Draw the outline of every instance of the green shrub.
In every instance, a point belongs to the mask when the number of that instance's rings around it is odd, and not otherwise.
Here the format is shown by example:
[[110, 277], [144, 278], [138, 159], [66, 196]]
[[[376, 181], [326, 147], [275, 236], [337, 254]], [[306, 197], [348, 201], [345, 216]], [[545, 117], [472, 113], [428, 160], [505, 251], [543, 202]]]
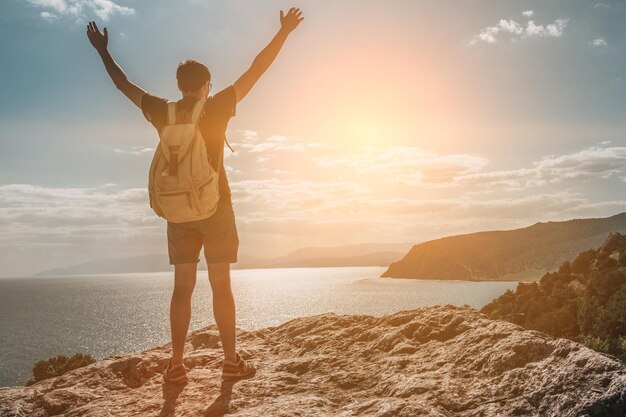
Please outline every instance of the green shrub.
[[588, 251], [581, 252], [574, 260], [571, 265], [571, 271], [576, 274], [584, 274], [590, 272], [591, 268], [591, 264], [597, 251], [593, 250], [586, 250]]
[[27, 381], [26, 385], [29, 386], [39, 381], [50, 378], [62, 375], [74, 369], [86, 366], [95, 362], [94, 358], [87, 354], [78, 353], [70, 357], [64, 355], [60, 355], [45, 360], [41, 360], [35, 363], [32, 369], [33, 377]]
[[584, 335], [581, 340], [582, 343], [593, 350], [605, 353], [609, 353], [609, 341], [605, 339], [598, 337], [588, 335]]
[[622, 337], [621, 336], [618, 340], [618, 345], [620, 349], [624, 352], [626, 352], [626, 336]]
[[561, 274], [570, 274], [571, 272], [571, 265], [569, 261], [566, 261], [562, 263], [558, 269], [558, 273]]

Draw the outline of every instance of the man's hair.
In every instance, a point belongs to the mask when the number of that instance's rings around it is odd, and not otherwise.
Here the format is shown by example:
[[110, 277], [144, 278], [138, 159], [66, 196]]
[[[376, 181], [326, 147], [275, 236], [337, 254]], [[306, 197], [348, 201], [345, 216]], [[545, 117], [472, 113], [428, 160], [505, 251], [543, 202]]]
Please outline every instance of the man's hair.
[[206, 83], [210, 81], [211, 76], [207, 66], [195, 60], [185, 60], [179, 64], [176, 74], [179, 89], [183, 92], [196, 90], [202, 87]]

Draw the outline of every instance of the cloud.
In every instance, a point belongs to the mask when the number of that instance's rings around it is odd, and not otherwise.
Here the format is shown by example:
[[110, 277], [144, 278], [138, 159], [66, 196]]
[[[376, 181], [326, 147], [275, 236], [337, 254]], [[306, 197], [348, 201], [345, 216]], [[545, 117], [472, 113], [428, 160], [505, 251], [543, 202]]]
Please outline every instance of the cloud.
[[536, 164], [535, 169], [558, 181], [569, 179], [594, 178], [599, 179], [606, 179], [616, 174], [622, 173], [626, 173], [626, 147], [591, 147], [575, 153], [554, 157], [545, 158]]
[[247, 135], [259, 144], [268, 144], [261, 153], [257, 146], [240, 146], [241, 151], [234, 162], [240, 174], [236, 179], [262, 178], [269, 179], [281, 178], [318, 180], [323, 178], [328, 180], [332, 178], [352, 181], [356, 184], [368, 184], [372, 187], [404, 187], [426, 189], [462, 188], [469, 192], [485, 190], [522, 191], [527, 188], [545, 187], [552, 184], [573, 183], [580, 181], [599, 181], [626, 175], [626, 147], [611, 146], [611, 141], [603, 141], [598, 145], [567, 154], [542, 158], [529, 166], [507, 170], [489, 170], [490, 160], [483, 155], [460, 153], [439, 153], [411, 146], [365, 146], [342, 151], [327, 145], [312, 148], [302, 153], [300, 146], [292, 147], [296, 140], [282, 136], [274, 136], [264, 139], [252, 134]]
[[331, 207], [335, 207], [339, 204], [343, 205], [345, 201], [359, 198], [368, 194], [369, 189], [363, 185], [353, 181], [315, 181], [299, 179], [271, 178], [267, 179], [250, 179], [233, 182], [231, 188], [234, 200], [243, 205], [250, 204], [254, 209], [254, 213], [259, 213], [259, 209], [266, 212], [262, 217], [274, 217], [268, 213], [280, 213], [287, 216], [315, 219], [319, 217], [320, 211]]
[[122, 154], [135, 155], [148, 155], [152, 156], [155, 152], [155, 148], [142, 146], [133, 146], [127, 149], [117, 148], [112, 148], [112, 151], [116, 153]]
[[441, 154], [413, 147], [392, 147], [386, 148], [368, 147], [344, 156], [316, 156], [316, 165], [321, 168], [353, 169], [356, 176], [369, 176], [372, 181], [383, 179], [389, 184], [421, 188], [455, 188], [473, 186], [493, 191], [522, 191], [529, 188], [544, 187], [555, 184], [570, 183], [595, 180], [601, 181], [626, 175], [626, 147], [610, 146], [611, 141], [604, 141], [598, 146], [590, 147], [573, 153], [556, 156], [545, 157], [528, 167], [506, 170], [486, 170], [490, 162], [485, 156], [466, 154]]
[[534, 15], [534, 11], [530, 10], [526, 11], [525, 11], [521, 14], [524, 15], [526, 17], [532, 17]]
[[[479, 42], [483, 42], [491, 44], [495, 44], [504, 35], [508, 35], [509, 39], [513, 41], [536, 37], [551, 37], [556, 38], [561, 37], [568, 23], [568, 19], [557, 19], [552, 23], [545, 25], [538, 25], [531, 19], [524, 25], [512, 19], [501, 19], [496, 25], [486, 27], [480, 30], [479, 34], [474, 37], [470, 43], [474, 45]], [[532, 16], [532, 10], [522, 13], [527, 17]]]
[[[106, 257], [106, 253], [124, 257], [134, 249], [136, 254], [150, 251], [161, 232], [161, 222], [153, 214], [148, 203], [147, 191], [141, 187], [108, 192], [112, 187], [82, 188], [45, 187], [31, 184], [9, 184], [0, 186], [0, 257], [4, 266], [0, 273], [10, 273], [12, 268], [20, 273], [33, 273], [46, 267], [61, 265], [69, 252], [78, 261]], [[36, 257], [38, 261], [20, 265], [20, 261], [24, 257]]]
[[374, 181], [383, 179], [390, 185], [392, 184], [423, 189], [432, 188], [453, 188], [475, 186], [492, 190], [522, 191], [529, 188], [542, 187], [554, 184], [571, 183], [582, 181], [601, 181], [626, 175], [626, 147], [610, 146], [611, 141], [602, 141], [599, 146], [594, 146], [564, 155], [545, 157], [535, 162], [530, 166], [507, 170], [487, 170], [490, 160], [481, 155], [463, 154], [442, 154], [413, 147], [366, 147], [344, 156], [335, 153], [331, 156], [322, 154], [315, 157], [315, 164], [321, 168], [352, 169], [357, 176], [366, 176], [361, 181]]
[[597, 38], [589, 42], [590, 45], [596, 47], [603, 47], [607, 46], [607, 42], [602, 38]]
[[574, 153], [558, 156], [547, 157], [534, 163], [532, 167], [509, 170], [473, 173], [457, 177], [453, 180], [459, 185], [481, 185], [493, 189], [497, 187], [522, 190], [531, 187], [541, 187], [553, 184], [591, 180], [605, 180], [626, 174], [626, 147], [591, 147]]
[[40, 17], [45, 20], [47, 21], [51, 21], [56, 20], [57, 16], [58, 15], [48, 12], [45, 11], [40, 13]]
[[155, 216], [148, 204], [147, 190], [143, 188], [131, 188], [114, 191], [114, 187], [48, 187], [31, 184], [7, 184], [0, 186], [0, 263], [4, 266], [0, 270], [0, 275], [20, 275], [34, 273], [47, 268], [79, 263], [87, 260], [129, 256], [163, 252], [164, 232], [163, 222]]
[[113, 14], [127, 15], [131, 15], [135, 13], [134, 9], [129, 7], [123, 6], [111, 0], [25, 0], [30, 4], [41, 9], [46, 9], [39, 14], [42, 19], [49, 21], [54, 20], [60, 17], [71, 17], [82, 20], [88, 17], [93, 13], [99, 18], [106, 22]]
[[[147, 190], [142, 188], [133, 188], [114, 192], [106, 193], [96, 188], [74, 188], [46, 187], [28, 184], [10, 184], [0, 186], [0, 212], [1, 224], [13, 226], [17, 224], [46, 224], [46, 228], [54, 228], [58, 225], [63, 227], [67, 226], [67, 219], [81, 219], [81, 225], [89, 224], [93, 226], [108, 224], [110, 219], [115, 219], [115, 225], [120, 226], [127, 222], [143, 222], [150, 219], [150, 209], [145, 207], [148, 201]], [[112, 187], [101, 187], [107, 189]]]
[[558, 19], [553, 23], [545, 26], [541, 25], [536, 25], [532, 20], [528, 22], [525, 32], [526, 36], [531, 37], [531, 36], [548, 37], [561, 37], [565, 28], [566, 28], [569, 19]]
[[477, 171], [486, 166], [489, 162], [485, 157], [465, 154], [441, 154], [414, 147], [394, 146], [385, 148], [369, 146], [348, 156], [340, 158], [330, 158], [322, 157], [317, 159], [317, 165], [321, 167], [348, 167], [353, 168], [357, 174], [373, 174], [389, 178], [392, 183], [417, 186], [422, 185], [434, 185], [452, 181], [455, 176]]
[[[250, 153], [262, 153], [266, 155], [274, 154], [278, 152], [302, 152], [314, 148], [322, 147], [323, 144], [305, 141], [299, 138], [289, 137], [282, 135], [274, 135], [264, 138], [260, 138], [257, 132], [244, 130], [241, 139], [234, 143], [238, 148]], [[266, 156], [258, 158], [263, 158], [270, 159]]]
[[[483, 230], [521, 227], [537, 221], [560, 220], [575, 217], [599, 217], [626, 210], [626, 201], [619, 195], [610, 195], [600, 190], [623, 186], [626, 176], [626, 148], [604, 141], [598, 145], [558, 155], [546, 156], [516, 169], [493, 169], [490, 159], [480, 154], [437, 152], [413, 146], [403, 146], [344, 148], [323, 144], [301, 150], [307, 140], [283, 135], [263, 135], [248, 131], [237, 131], [232, 134], [237, 151], [227, 163], [242, 253], [269, 256], [304, 246], [370, 242], [415, 242], [447, 235]], [[146, 187], [124, 189], [121, 185], [101, 184], [91, 187], [49, 187], [33, 184], [0, 184], [0, 274], [29, 273], [52, 267], [98, 259], [166, 252], [165, 223], [150, 210]], [[147, 146], [108, 150], [123, 155], [148, 155]], [[272, 144], [261, 152], [257, 145]]]

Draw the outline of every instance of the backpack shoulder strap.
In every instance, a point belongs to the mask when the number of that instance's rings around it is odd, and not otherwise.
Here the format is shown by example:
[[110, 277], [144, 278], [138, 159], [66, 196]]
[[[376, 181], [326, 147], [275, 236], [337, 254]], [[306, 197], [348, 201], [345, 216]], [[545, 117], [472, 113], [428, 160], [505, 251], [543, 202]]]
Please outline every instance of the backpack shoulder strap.
[[225, 142], [228, 147], [233, 154], [235, 151], [229, 143], [227, 139], [225, 137]]
[[205, 103], [206, 103], [206, 99], [201, 99], [196, 102], [193, 109], [192, 114], [191, 122], [195, 124], [196, 123], [197, 123], [199, 119], [203, 112]]
[[176, 102], [171, 101], [167, 103], [167, 123], [168, 125], [172, 125], [176, 123]]

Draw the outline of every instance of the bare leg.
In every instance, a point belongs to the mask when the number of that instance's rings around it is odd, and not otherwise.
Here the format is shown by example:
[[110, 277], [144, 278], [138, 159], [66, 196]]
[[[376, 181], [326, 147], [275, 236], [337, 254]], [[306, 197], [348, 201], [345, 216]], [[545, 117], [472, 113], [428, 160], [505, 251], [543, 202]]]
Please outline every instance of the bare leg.
[[179, 264], [175, 265], [175, 283], [171, 301], [170, 312], [170, 319], [172, 343], [172, 367], [178, 365], [182, 365], [185, 340], [187, 335], [191, 317], [191, 300], [196, 281], [196, 275], [197, 263], [191, 263], [189, 264]]
[[230, 263], [220, 263], [218, 264], [208, 264], [209, 280], [212, 288], [213, 298], [213, 310], [216, 323], [218, 327], [224, 353], [224, 359], [234, 361], [236, 357], [235, 305], [230, 282]]

